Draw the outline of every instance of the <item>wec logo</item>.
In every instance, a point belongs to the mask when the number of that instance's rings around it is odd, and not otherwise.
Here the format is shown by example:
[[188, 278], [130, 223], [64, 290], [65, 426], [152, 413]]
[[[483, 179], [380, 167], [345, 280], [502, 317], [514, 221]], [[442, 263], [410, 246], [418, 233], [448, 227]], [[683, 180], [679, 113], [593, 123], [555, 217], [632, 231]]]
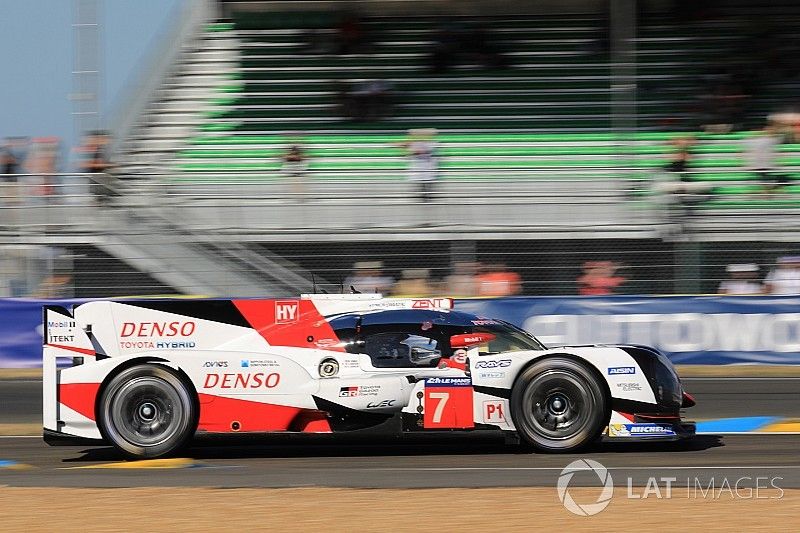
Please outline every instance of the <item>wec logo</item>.
[[394, 399], [388, 399], [377, 402], [370, 402], [366, 405], [368, 409], [374, 408], [378, 408], [391, 407], [394, 405], [395, 401]]

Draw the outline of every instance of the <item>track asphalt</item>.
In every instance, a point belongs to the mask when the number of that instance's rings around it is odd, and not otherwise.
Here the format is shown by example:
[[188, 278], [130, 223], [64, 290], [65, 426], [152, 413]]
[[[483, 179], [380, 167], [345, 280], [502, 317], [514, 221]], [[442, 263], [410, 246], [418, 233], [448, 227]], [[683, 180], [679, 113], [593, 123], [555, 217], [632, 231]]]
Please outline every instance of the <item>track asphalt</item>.
[[[366, 437], [333, 440], [326, 436], [218, 439], [197, 441], [180, 459], [141, 464], [133, 468], [109, 447], [49, 447], [37, 436], [0, 436], [0, 484], [19, 486], [71, 486], [94, 487], [151, 486], [290, 487], [318, 486], [386, 488], [443, 487], [554, 486], [562, 469], [576, 458], [590, 458], [608, 467], [616, 483], [644, 486], [650, 477], [674, 479], [677, 486], [740, 481], [744, 485], [756, 486], [770, 479], [783, 488], [800, 488], [800, 434], [726, 434], [724, 425], [718, 434], [701, 434], [691, 441], [674, 443], [602, 443], [577, 455], [553, 455], [524, 453], [500, 439], [458, 434], [447, 437], [420, 436], [397, 439]], [[706, 420], [763, 416], [786, 421], [790, 429], [800, 418], [800, 378], [686, 378], [684, 387], [696, 397], [698, 405], [686, 412], [688, 419]], [[0, 380], [0, 424], [36, 424], [41, 417], [40, 381], [33, 379]], [[583, 483], [577, 474], [574, 483]]]

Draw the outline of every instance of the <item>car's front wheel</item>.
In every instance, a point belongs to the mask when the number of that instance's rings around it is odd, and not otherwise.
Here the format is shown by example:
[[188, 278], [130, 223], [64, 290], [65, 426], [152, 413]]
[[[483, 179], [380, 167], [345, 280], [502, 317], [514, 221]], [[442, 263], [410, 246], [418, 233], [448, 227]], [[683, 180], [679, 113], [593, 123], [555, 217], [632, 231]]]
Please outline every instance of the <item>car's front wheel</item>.
[[582, 364], [571, 359], [558, 357], [537, 361], [525, 369], [516, 380], [511, 397], [511, 414], [518, 433], [523, 442], [539, 450], [553, 452], [573, 452], [596, 440], [600, 435], [608, 419], [607, 400], [603, 389], [592, 371]]
[[194, 432], [196, 421], [196, 411], [193, 393], [176, 371], [161, 365], [147, 364], [129, 368], [114, 376], [103, 390], [99, 405], [99, 425], [104, 437], [118, 449], [130, 457], [139, 458], [155, 458], [171, 454], [183, 447]]

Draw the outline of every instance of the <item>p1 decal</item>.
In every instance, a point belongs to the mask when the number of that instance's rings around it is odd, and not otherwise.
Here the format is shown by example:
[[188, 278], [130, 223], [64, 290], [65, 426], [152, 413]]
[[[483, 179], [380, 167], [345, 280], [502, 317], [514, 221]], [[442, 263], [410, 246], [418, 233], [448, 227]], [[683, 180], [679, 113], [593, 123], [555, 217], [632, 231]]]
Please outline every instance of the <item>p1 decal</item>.
[[424, 395], [425, 405], [423, 420], [423, 427], [427, 429], [457, 429], [474, 427], [473, 404], [473, 388], [470, 378], [442, 378], [434, 377], [425, 380], [425, 391]]
[[506, 419], [505, 414], [507, 409], [505, 400], [492, 400], [483, 402], [483, 407], [484, 423], [495, 423], [506, 424]]

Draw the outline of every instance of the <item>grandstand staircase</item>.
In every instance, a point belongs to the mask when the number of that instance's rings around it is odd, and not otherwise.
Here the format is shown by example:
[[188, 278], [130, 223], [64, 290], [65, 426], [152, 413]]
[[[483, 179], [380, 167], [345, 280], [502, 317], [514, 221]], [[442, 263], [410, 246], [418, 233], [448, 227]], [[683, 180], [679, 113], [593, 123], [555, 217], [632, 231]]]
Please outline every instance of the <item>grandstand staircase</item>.
[[210, 238], [209, 230], [199, 234], [188, 227], [186, 221], [174, 216], [158, 191], [159, 183], [149, 176], [160, 176], [169, 169], [168, 163], [204, 122], [203, 114], [214, 107], [214, 99], [237, 74], [240, 62], [238, 41], [231, 33], [217, 30], [227, 29], [228, 25], [211, 23], [187, 43], [175, 64], [155, 95], [131, 137], [123, 141], [121, 170], [129, 179], [121, 183], [116, 206], [103, 212], [103, 237], [98, 243], [99, 248], [185, 294], [240, 296], [286, 296], [306, 291], [312, 286], [311, 274], [288, 262], [258, 254], [238, 242]]
[[312, 274], [281, 258], [256, 253], [243, 244], [231, 240], [210, 239], [207, 233], [194, 232], [181, 223], [157, 202], [143, 203], [144, 195], [121, 197], [115, 208], [102, 210], [99, 221], [103, 226], [103, 236], [96, 243], [100, 249], [149, 274], [154, 278], [184, 294], [208, 296], [241, 296], [246, 297], [295, 295], [310, 290], [313, 282], [328, 283], [323, 279], [312, 280]]
[[204, 122], [203, 113], [214, 109], [213, 101], [219, 89], [227, 84], [232, 76], [236, 76], [239, 66], [239, 43], [233, 35], [227, 32], [199, 31], [183, 45], [183, 50], [152, 98], [129, 138], [124, 139], [120, 150], [124, 158], [122, 162], [125, 171], [134, 174], [142, 174], [150, 172], [162, 172], [169, 167], [165, 162], [174, 158], [176, 153], [185, 146], [186, 139], [191, 137]]

